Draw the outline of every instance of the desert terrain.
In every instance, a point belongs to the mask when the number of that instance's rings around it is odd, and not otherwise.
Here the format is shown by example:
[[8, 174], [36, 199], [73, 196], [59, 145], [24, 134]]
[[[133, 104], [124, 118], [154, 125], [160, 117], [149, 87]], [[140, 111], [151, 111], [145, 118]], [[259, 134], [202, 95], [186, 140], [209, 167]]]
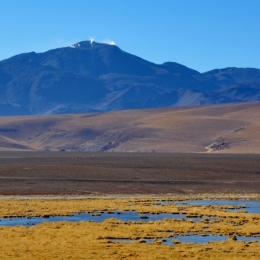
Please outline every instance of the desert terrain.
[[118, 194], [178, 194], [219, 193], [233, 193], [240, 194], [260, 192], [260, 162], [259, 155], [223, 154], [185, 154], [163, 153], [106, 153], [74, 152], [35, 152], [24, 151], [20, 152], [9, 151], [0, 153], [0, 195], [41, 195], [54, 194], [58, 195], [75, 194], [87, 195]]
[[10, 150], [73, 151], [108, 152], [144, 152], [199, 153], [260, 153], [260, 102], [254, 103], [242, 103], [181, 108], [170, 108], [122, 111], [103, 113], [35, 116], [7, 117], [1, 117], [0, 124], [0, 150], [6, 151]]
[[49, 115], [43, 116], [1, 117], [0, 126], [0, 194], [10, 195], [19, 194], [122, 194], [153, 194], [168, 193], [181, 194], [205, 192], [223, 192], [246, 193], [259, 192], [260, 172], [260, 162], [259, 158], [260, 148], [260, 102], [256, 103], [244, 103], [187, 108], [176, 108], [122, 111], [97, 114]]

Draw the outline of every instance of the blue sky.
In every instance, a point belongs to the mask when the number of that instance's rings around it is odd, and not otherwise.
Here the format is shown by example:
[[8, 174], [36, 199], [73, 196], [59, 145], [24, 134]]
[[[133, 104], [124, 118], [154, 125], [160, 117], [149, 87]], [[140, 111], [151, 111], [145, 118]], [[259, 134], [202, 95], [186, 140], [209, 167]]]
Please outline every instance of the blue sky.
[[48, 0], [41, 1], [25, 0], [0, 0], [0, 60], [7, 58], [20, 53], [33, 51], [42, 52], [51, 49], [66, 46], [84, 40], [88, 40], [92, 37], [98, 42], [114, 41], [123, 50], [158, 64], [168, 61], [174, 61], [202, 72], [217, 68], [221, 68], [233, 66], [238, 67], [251, 67], [260, 68], [260, 1], [254, 0], [132, 0]]

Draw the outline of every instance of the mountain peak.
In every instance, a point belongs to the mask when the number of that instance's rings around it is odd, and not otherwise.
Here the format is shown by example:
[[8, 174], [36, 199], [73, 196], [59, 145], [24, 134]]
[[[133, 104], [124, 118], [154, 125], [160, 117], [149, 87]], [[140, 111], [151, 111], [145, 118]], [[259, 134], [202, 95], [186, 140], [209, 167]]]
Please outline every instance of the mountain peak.
[[117, 46], [113, 43], [115, 42], [107, 43], [99, 43], [95, 41], [93, 39], [86, 41], [82, 41], [74, 44], [68, 47], [73, 48], [88, 48], [86, 49], [95, 48], [107, 46]]

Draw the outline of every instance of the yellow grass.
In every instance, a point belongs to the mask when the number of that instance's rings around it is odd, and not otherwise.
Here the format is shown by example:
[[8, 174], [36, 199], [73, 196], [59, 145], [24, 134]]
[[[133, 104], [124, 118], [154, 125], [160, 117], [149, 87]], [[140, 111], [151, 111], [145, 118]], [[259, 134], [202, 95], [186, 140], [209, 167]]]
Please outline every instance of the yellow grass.
[[[68, 222], [46, 223], [30, 227], [0, 227], [0, 259], [223, 259], [260, 259], [259, 242], [243, 242], [233, 240], [234, 235], [255, 236], [260, 236], [260, 214], [245, 214], [242, 207], [240, 213], [230, 213], [225, 210], [233, 206], [188, 206], [184, 202], [180, 207], [175, 204], [169, 205], [157, 205], [161, 199], [169, 200], [174, 198], [142, 198], [108, 199], [97, 198], [95, 199], [29, 199], [25, 200], [11, 199], [1, 199], [0, 204], [0, 213], [2, 217], [7, 216], [67, 215], [75, 213], [108, 210], [136, 210], [140, 212], [156, 213], [161, 212], [181, 212], [193, 216], [204, 215], [204, 220], [197, 222], [181, 219], [165, 219], [161, 221], [135, 222], [125, 222], [114, 219], [106, 220], [100, 223], [92, 222], [80, 222], [76, 223]], [[203, 235], [211, 234], [220, 235], [227, 235], [230, 239], [224, 242], [210, 242], [206, 244], [180, 243], [173, 237], [174, 246], [162, 245], [160, 241], [173, 236], [188, 234], [190, 232]], [[133, 243], [122, 242], [116, 243], [111, 240], [116, 238], [131, 239]], [[143, 243], [147, 237], [155, 241], [151, 244]], [[208, 220], [208, 216], [218, 216], [219, 220]], [[188, 198], [177, 197], [182, 200]]]

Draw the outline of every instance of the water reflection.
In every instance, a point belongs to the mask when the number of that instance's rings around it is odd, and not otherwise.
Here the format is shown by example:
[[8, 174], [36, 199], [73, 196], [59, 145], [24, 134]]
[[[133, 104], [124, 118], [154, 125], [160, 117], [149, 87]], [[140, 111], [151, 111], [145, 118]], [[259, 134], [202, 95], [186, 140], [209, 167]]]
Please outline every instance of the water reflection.
[[27, 218], [27, 217], [2, 218], [0, 218], [0, 226], [13, 226], [17, 225], [30, 226], [38, 224], [45, 222], [53, 222], [66, 221], [73, 222], [86, 221], [90, 221], [101, 222], [107, 219], [114, 218], [118, 220], [125, 221], [140, 221], [144, 222], [161, 220], [166, 219], [180, 219], [182, 218], [186, 220], [189, 219], [193, 221], [200, 221], [204, 218], [200, 217], [194, 218], [187, 218], [186, 215], [180, 214], [171, 214], [167, 213], [155, 214], [139, 214], [135, 211], [121, 211], [107, 212], [107, 211], [102, 213], [98, 212], [88, 213], [75, 214], [71, 216], [49, 216], [48, 218], [38, 217]]

